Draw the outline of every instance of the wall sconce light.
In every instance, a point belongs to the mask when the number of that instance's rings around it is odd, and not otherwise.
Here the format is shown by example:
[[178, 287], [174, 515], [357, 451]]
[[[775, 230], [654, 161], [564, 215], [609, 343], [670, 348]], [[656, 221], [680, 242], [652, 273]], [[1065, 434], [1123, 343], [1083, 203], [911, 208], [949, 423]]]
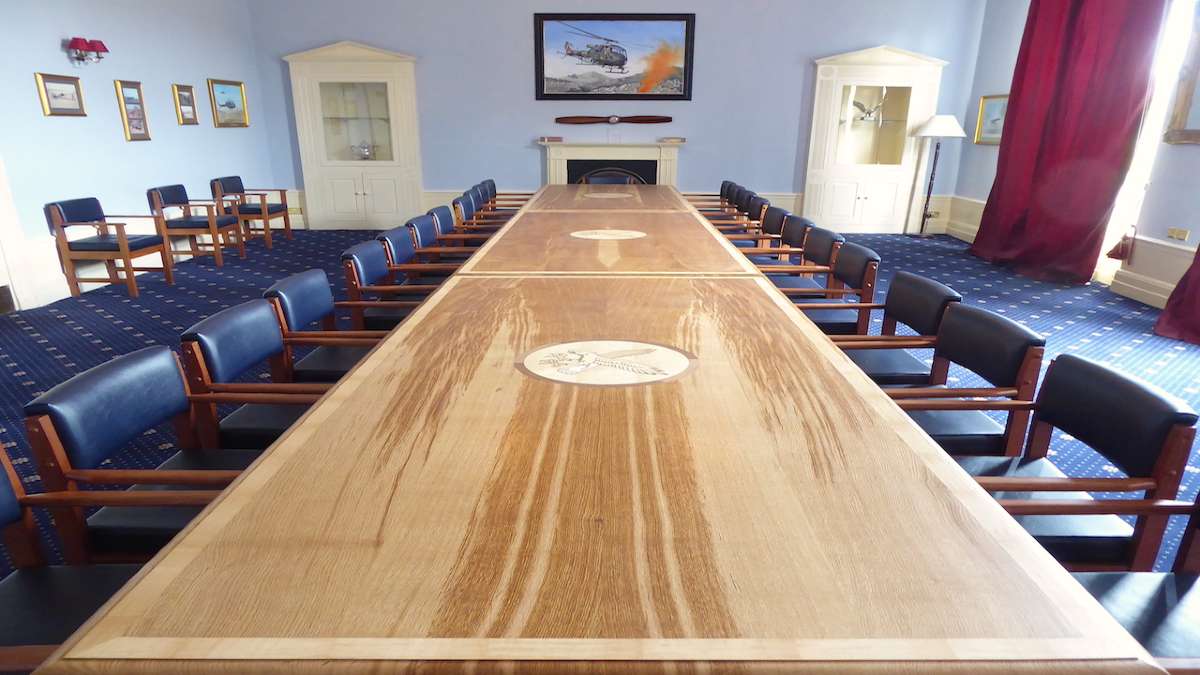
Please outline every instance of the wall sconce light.
[[78, 64], [95, 63], [103, 59], [105, 54], [109, 52], [105, 44], [100, 40], [91, 40], [81, 37], [72, 37], [69, 41], [67, 47], [68, 54], [72, 61]]

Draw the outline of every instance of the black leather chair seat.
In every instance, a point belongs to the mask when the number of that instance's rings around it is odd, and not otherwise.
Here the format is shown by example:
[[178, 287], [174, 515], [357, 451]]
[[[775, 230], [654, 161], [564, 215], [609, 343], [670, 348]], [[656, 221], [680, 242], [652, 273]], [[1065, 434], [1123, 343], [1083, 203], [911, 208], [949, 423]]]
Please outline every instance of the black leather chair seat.
[[[857, 333], [859, 311], [854, 309], [806, 310], [802, 312], [821, 329], [826, 335], [853, 335]], [[834, 306], [846, 304], [840, 300], [835, 299], [817, 298], [791, 297], [795, 303], [814, 303], [827, 304]]]
[[[167, 543], [201, 511], [201, 507], [183, 506], [173, 507], [102, 507], [87, 519], [89, 548], [96, 553], [129, 553], [151, 555]], [[180, 451], [157, 467], [161, 470], [243, 470], [260, 455], [260, 450], [223, 450], [206, 451]], [[195, 490], [195, 486], [163, 485], [136, 485], [130, 490]]]
[[[827, 287], [819, 280], [821, 277], [793, 275], [772, 274], [767, 276], [773, 284], [779, 288], [798, 289], [812, 289], [823, 290]], [[789, 264], [787, 263], [781, 263], [776, 256], [771, 256], [771, 261], [765, 264]], [[814, 294], [811, 299], [820, 299], [822, 296]], [[793, 299], [799, 302], [800, 300], [794, 297]], [[808, 299], [803, 300], [807, 303]], [[792, 264], [796, 264], [794, 260]]]
[[[246, 204], [226, 207], [225, 211], [230, 214], [251, 215], [257, 216], [262, 214], [262, 208], [255, 198], [250, 197]], [[267, 207], [268, 214], [282, 213], [285, 210], [283, 204], [269, 203]]]
[[364, 328], [367, 330], [390, 330], [400, 324], [408, 315], [412, 310], [409, 308], [402, 308], [382, 307], [380, 308], [368, 308], [364, 310]]
[[[1123, 563], [1128, 560], [1133, 541], [1133, 527], [1116, 515], [1089, 515], [1077, 516], [1056, 515], [1052, 516], [1018, 516], [1014, 519], [1058, 560], [1064, 563]], [[1048, 459], [1025, 460], [1020, 458], [998, 457], [959, 457], [955, 460], [972, 476], [1065, 477], [1063, 473]], [[1087, 492], [998, 492], [993, 495], [998, 499], [1048, 499], [1053, 500], [1092, 499]]]
[[930, 378], [930, 366], [907, 351], [898, 349], [860, 349], [845, 351], [848, 357], [879, 385], [928, 385]]
[[[166, 221], [167, 228], [207, 228], [209, 225], [208, 219], [206, 215], [191, 215], [193, 216], [170, 219]], [[238, 222], [237, 217], [232, 215], [220, 215], [215, 217], [215, 223], [218, 228], [228, 227], [234, 225]]]
[[221, 447], [265, 449], [293, 425], [307, 410], [307, 406], [301, 405], [269, 404], [248, 404], [242, 406], [221, 420], [219, 426]]
[[[70, 241], [69, 249], [75, 251], [105, 251], [112, 252], [120, 250], [118, 238], [116, 235], [99, 235]], [[157, 235], [128, 235], [127, 239], [130, 250], [136, 250], [161, 245], [162, 239]]]
[[61, 644], [126, 583], [141, 567], [135, 564], [107, 564], [103, 565], [53, 566], [19, 569], [0, 581], [0, 646], [47, 645]]
[[1200, 577], [1194, 574], [1104, 572], [1100, 573], [1076, 573], [1073, 577], [1155, 658], [1200, 658]]
[[320, 346], [313, 350], [307, 355], [297, 361], [294, 366], [294, 379], [298, 382], [335, 382], [339, 380], [370, 351], [370, 347], [334, 346]]
[[950, 454], [961, 455], [1002, 455], [1004, 451], [1004, 427], [983, 412], [977, 411], [908, 411], [909, 416]]

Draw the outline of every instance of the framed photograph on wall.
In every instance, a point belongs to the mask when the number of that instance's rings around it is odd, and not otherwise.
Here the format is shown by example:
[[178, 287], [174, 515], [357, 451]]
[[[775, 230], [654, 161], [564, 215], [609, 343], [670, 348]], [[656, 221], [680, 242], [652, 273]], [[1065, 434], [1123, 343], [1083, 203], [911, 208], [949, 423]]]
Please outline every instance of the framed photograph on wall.
[[177, 119], [178, 125], [198, 125], [198, 116], [193, 87], [190, 85], [176, 84], [172, 84], [172, 93]]
[[115, 88], [126, 141], [147, 141], [151, 139], [146, 115], [144, 99], [141, 83], [136, 81], [114, 80]]
[[219, 127], [249, 127], [249, 122], [244, 82], [209, 78], [207, 82], [212, 106], [214, 126]]
[[534, 14], [536, 99], [541, 100], [691, 100], [695, 14], [550, 14]]
[[1009, 95], [1000, 95], [982, 96], [980, 99], [978, 117], [973, 143], [997, 145], [1000, 143], [1008, 103]]
[[39, 96], [44, 115], [49, 116], [86, 116], [86, 111], [79, 77], [57, 75], [42, 73], [35, 73]]

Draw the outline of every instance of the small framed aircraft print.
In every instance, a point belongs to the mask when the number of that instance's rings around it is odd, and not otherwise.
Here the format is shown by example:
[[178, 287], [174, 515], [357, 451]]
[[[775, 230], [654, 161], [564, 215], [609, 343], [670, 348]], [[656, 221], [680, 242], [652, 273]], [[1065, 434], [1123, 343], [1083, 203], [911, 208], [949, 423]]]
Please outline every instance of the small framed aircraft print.
[[691, 100], [695, 14], [596, 14], [592, 13], [548, 14], [534, 14], [536, 99], [544, 100]]

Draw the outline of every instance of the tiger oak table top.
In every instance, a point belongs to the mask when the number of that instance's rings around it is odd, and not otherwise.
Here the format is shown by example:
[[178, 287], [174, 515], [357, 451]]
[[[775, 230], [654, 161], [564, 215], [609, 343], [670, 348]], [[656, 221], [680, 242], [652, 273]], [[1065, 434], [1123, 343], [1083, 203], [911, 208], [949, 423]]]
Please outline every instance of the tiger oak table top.
[[[796, 673], [1160, 673], [1147, 654], [1002, 509], [763, 277], [754, 273], [634, 273], [633, 262], [684, 264], [654, 248], [624, 249], [615, 273], [546, 274], [551, 259], [597, 260], [594, 240], [556, 240], [563, 231], [615, 229], [702, 231], [735, 262], [737, 253], [668, 187], [614, 187], [675, 208], [653, 223], [589, 208], [550, 214], [527, 206], [475, 259], [474, 270], [451, 277], [44, 665], [44, 673], [425, 672]], [[567, 202], [571, 189], [545, 187], [533, 202]], [[485, 271], [490, 256], [514, 266], [527, 253], [521, 272]], [[527, 227], [549, 242], [540, 247], [520, 232]]]

